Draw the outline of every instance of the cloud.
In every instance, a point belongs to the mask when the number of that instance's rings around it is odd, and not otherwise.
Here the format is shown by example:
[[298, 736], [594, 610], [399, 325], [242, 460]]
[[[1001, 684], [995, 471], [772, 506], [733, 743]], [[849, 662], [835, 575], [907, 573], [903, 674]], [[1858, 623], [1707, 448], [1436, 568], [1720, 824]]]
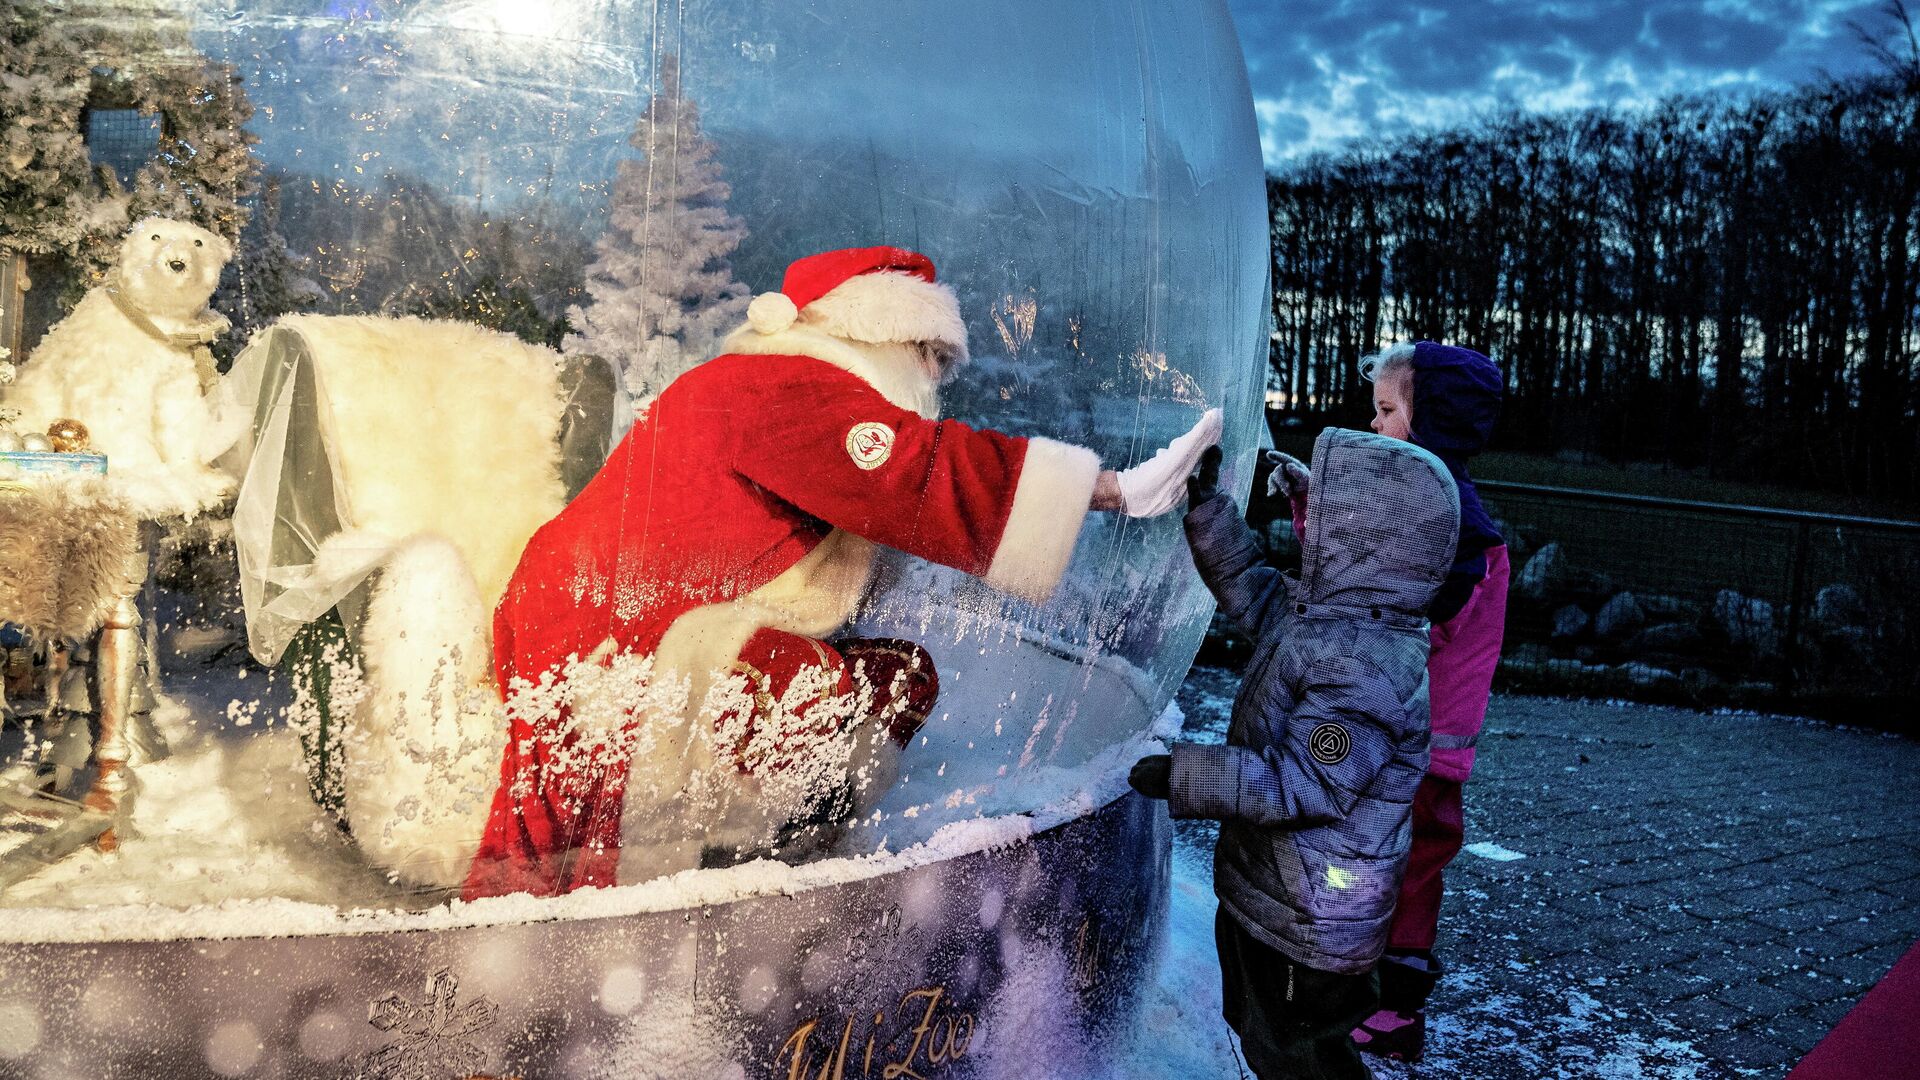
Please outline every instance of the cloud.
[[1230, 0], [1248, 62], [1266, 160], [1272, 166], [1358, 138], [1390, 135], [1414, 128], [1461, 123], [1495, 107], [1559, 110], [1602, 104], [1633, 106], [1675, 93], [1740, 92], [1783, 87], [1863, 67], [1870, 62], [1851, 25], [1878, 21], [1879, 0], [1485, 0], [1405, 4], [1378, 0]]

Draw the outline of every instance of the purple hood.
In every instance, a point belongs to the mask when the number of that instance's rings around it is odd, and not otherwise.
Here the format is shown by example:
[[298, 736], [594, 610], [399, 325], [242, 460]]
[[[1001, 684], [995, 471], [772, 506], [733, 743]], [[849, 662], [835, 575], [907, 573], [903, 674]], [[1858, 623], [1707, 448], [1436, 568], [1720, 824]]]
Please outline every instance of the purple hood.
[[1503, 374], [1487, 356], [1469, 349], [1426, 341], [1415, 343], [1413, 361], [1412, 441], [1437, 456], [1445, 465], [1455, 481], [1460, 497], [1461, 525], [1453, 572], [1477, 582], [1486, 575], [1485, 549], [1505, 543], [1480, 500], [1467, 469], [1468, 460], [1488, 446], [1500, 413], [1503, 388]]

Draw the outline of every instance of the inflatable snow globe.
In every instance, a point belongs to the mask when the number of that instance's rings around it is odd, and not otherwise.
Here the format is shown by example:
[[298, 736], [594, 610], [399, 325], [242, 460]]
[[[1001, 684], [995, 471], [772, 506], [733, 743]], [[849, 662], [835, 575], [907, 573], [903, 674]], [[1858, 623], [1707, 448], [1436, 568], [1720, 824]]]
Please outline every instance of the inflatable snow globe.
[[1206, 444], [1225, 446], [1228, 485], [1248, 483], [1265, 373], [1267, 248], [1260, 152], [1241, 55], [1225, 5], [693, 1], [287, 0], [23, 0], [3, 52], [9, 140], [35, 152], [0, 164], [0, 558], [0, 714], [0, 1070], [17, 1076], [762, 1077], [1084, 1075], [1129, 1024], [1167, 898], [1165, 814], [1126, 791], [1125, 769], [1179, 723], [1169, 704], [1213, 611], [1180, 535], [1181, 481]]

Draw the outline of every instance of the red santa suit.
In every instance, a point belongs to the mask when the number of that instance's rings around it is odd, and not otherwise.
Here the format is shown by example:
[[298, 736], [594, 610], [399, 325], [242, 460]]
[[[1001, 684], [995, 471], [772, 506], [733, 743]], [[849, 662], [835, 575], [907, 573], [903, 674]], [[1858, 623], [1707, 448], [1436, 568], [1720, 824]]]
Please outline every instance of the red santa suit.
[[931, 343], [964, 360], [965, 332], [951, 291], [935, 283], [932, 263], [912, 252], [880, 248], [828, 253], [792, 265], [780, 293], [759, 297], [723, 355], [679, 377], [647, 408], [598, 475], [564, 511], [532, 537], [495, 614], [493, 648], [498, 685], [508, 700], [510, 735], [486, 832], [464, 891], [469, 898], [520, 891], [546, 895], [619, 880], [623, 835], [646, 827], [647, 808], [670, 805], [684, 782], [714, 768], [715, 745], [677, 717], [629, 715], [611, 732], [576, 723], [552, 693], [572, 666], [622, 656], [651, 656], [653, 681], [685, 680], [691, 710], [720, 673], [802, 661], [830, 670], [840, 659], [824, 641], [847, 620], [861, 597], [879, 544], [965, 571], [1008, 593], [1038, 601], [1050, 595], [1070, 559], [1101, 467], [1093, 452], [1044, 439], [1015, 437], [936, 419], [939, 370], [914, 343]]

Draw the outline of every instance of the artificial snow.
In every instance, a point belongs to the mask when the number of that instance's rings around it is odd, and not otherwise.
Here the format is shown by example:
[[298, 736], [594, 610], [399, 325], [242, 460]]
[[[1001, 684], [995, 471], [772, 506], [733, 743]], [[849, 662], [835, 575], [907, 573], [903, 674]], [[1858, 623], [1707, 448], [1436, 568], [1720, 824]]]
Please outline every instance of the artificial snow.
[[[1015, 843], [1093, 812], [1126, 793], [1126, 771], [1138, 757], [1165, 749], [1154, 734], [1178, 730], [1180, 714], [1172, 705], [1151, 731], [1114, 744], [1076, 767], [1036, 765], [1019, 773], [1018, 794], [1040, 809], [946, 821], [917, 842], [889, 851], [883, 823], [873, 853], [824, 859], [796, 866], [765, 859], [725, 868], [687, 870], [646, 882], [546, 898], [520, 894], [468, 902], [406, 892], [369, 865], [310, 798], [297, 735], [284, 724], [257, 720], [241, 731], [210, 720], [241, 696], [237, 671], [202, 671], [164, 696], [154, 720], [173, 750], [166, 759], [140, 766], [133, 820], [116, 855], [79, 851], [0, 894], [0, 941], [14, 943], [248, 938], [444, 929], [570, 919], [604, 918], [716, 905], [870, 879]], [[268, 700], [253, 712], [269, 717], [278, 711]]]

